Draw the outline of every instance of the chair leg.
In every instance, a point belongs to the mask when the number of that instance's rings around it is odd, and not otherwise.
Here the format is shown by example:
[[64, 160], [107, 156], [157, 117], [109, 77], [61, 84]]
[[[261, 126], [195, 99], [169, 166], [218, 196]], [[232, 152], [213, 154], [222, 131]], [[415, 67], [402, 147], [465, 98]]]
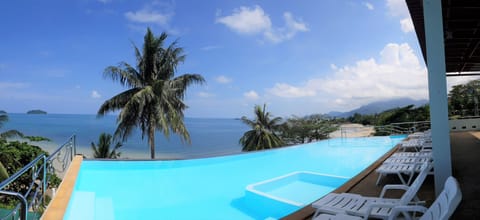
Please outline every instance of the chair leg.
[[383, 177], [383, 174], [379, 173], [378, 176], [376, 183], [377, 187], [379, 184], [380, 179]]
[[397, 173], [398, 176], [403, 185], [409, 185], [407, 184], [406, 184], [405, 180], [403, 179], [405, 178], [403, 178], [401, 173]]

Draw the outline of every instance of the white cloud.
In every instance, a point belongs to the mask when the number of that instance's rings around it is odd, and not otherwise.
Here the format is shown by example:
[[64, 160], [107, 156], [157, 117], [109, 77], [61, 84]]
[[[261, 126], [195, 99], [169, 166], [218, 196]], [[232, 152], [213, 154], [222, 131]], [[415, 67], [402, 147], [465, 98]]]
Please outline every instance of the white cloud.
[[404, 33], [406, 33], [413, 32], [414, 30], [414, 26], [412, 21], [410, 17], [400, 20], [401, 28]]
[[219, 49], [221, 48], [221, 46], [211, 45], [207, 45], [209, 46], [205, 46], [199, 49], [206, 51], [209, 51]]
[[306, 24], [300, 19], [295, 19], [290, 12], [284, 12], [283, 17], [285, 23], [283, 27], [274, 27], [268, 14], [267, 15], [260, 6], [257, 5], [252, 8], [242, 6], [241, 8], [235, 9], [232, 15], [221, 17], [217, 11], [217, 16], [216, 23], [220, 23], [225, 25], [232, 30], [240, 34], [251, 35], [262, 34], [265, 39], [273, 43], [278, 43], [292, 38], [299, 32], [305, 32], [309, 30]]
[[374, 9], [373, 3], [372, 5], [370, 2], [363, 2], [363, 5], [367, 7], [367, 9], [371, 10], [375, 10]]
[[31, 85], [28, 83], [10, 82], [0, 82], [0, 90], [5, 89], [21, 89], [29, 87]]
[[309, 97], [317, 95], [314, 89], [305, 87], [303, 88], [292, 86], [285, 83], [276, 83], [274, 87], [270, 89], [267, 89], [267, 92], [275, 96], [286, 98], [290, 98]]
[[215, 78], [216, 83], [217, 82], [223, 84], [227, 84], [233, 81], [232, 80], [232, 79], [222, 75]]
[[290, 85], [286, 83], [277, 83], [274, 87], [266, 90], [271, 94], [281, 98], [302, 97], [311, 99], [312, 103], [321, 101], [332, 109], [347, 110], [375, 101], [401, 97], [409, 97], [415, 99], [425, 99], [428, 95], [428, 89], [426, 68], [421, 65], [418, 58], [408, 44], [396, 44], [392, 43], [386, 45], [380, 53], [379, 59], [372, 58], [360, 60], [352, 65], [346, 65], [342, 67], [332, 68], [333, 73], [326, 77], [320, 78], [314, 78], [301, 85]]
[[235, 9], [232, 15], [227, 16], [223, 17], [217, 17], [216, 23], [220, 23], [225, 25], [232, 30], [241, 34], [254, 34], [263, 32], [266, 30], [271, 28], [271, 22], [269, 17], [263, 10], [260, 6], [256, 5], [254, 8], [244, 7], [243, 6], [238, 9]]
[[91, 98], [97, 99], [102, 97], [101, 96], [98, 92], [99, 91], [93, 90], [91, 93]]
[[244, 92], [244, 97], [248, 99], [255, 100], [259, 99], [259, 95], [253, 90], [251, 90], [249, 91], [245, 93]]
[[401, 30], [405, 33], [415, 32], [414, 31], [414, 26], [409, 13], [405, 0], [387, 0], [386, 2], [389, 14], [394, 17], [399, 17], [401, 18], [400, 23]]
[[391, 16], [408, 17], [410, 16], [405, 0], [387, 0], [386, 3], [387, 4], [388, 12]]
[[306, 24], [301, 21], [302, 20], [297, 21], [294, 19], [292, 14], [288, 12], [284, 12], [285, 27], [279, 28], [272, 28], [268, 30], [267, 29], [264, 33], [265, 38], [274, 43], [278, 43], [293, 38], [296, 34], [298, 32], [305, 32], [309, 30], [306, 25]]
[[202, 98], [205, 98], [214, 97], [215, 95], [211, 93], [205, 92], [199, 92], [197, 95]]
[[104, 4], [111, 2], [111, 0], [97, 0], [100, 2]]
[[143, 23], [148, 23], [157, 24], [161, 26], [166, 26], [171, 18], [171, 14], [164, 14], [154, 10], [149, 7], [147, 7], [140, 10], [134, 12], [130, 11], [124, 14], [127, 19], [132, 22]]

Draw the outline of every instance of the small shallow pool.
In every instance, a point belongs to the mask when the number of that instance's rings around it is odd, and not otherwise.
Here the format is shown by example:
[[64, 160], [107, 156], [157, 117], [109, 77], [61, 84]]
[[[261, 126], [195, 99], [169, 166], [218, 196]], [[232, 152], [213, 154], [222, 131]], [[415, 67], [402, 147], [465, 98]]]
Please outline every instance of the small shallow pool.
[[229, 156], [200, 159], [169, 161], [83, 161], [64, 219], [190, 219], [253, 219], [280, 218], [291, 213], [323, 196], [363, 170], [402, 140], [405, 136], [381, 137], [335, 139], [280, 149]]

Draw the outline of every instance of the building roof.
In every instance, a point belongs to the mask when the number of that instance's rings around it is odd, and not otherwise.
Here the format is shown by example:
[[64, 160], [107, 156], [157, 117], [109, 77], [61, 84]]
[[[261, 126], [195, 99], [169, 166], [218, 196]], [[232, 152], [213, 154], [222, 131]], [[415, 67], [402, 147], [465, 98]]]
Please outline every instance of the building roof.
[[[480, 1], [476, 0], [442, 0], [442, 8], [444, 32], [445, 52], [445, 56], [447, 76], [452, 75], [480, 75]], [[405, 0], [409, 9], [424, 59], [426, 61], [426, 48], [423, 9], [423, 0]]]

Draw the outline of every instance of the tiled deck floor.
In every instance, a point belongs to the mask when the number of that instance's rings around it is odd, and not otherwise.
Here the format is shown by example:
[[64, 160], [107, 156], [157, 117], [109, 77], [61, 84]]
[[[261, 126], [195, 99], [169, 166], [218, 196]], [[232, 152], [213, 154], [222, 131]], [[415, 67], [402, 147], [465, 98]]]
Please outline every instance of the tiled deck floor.
[[[463, 198], [461, 203], [454, 214], [451, 219], [465, 220], [468, 219], [480, 219], [480, 132], [456, 132], [451, 134], [451, 148], [453, 176], [459, 181], [462, 192]], [[375, 185], [378, 176], [375, 172], [371, 172], [368, 176], [363, 179], [357, 184], [347, 191], [367, 196], [379, 196], [381, 189], [384, 184], [392, 184], [399, 183], [398, 177], [392, 175], [382, 179], [380, 186]], [[433, 176], [428, 176], [418, 194], [419, 199], [426, 201], [428, 207], [435, 198], [434, 191], [434, 180]], [[303, 214], [297, 213], [285, 219], [310, 219], [313, 209], [302, 210]], [[394, 192], [386, 195], [393, 198], [401, 196], [401, 192]], [[304, 218], [298, 216], [306, 216], [305, 213], [310, 213], [310, 217]]]

